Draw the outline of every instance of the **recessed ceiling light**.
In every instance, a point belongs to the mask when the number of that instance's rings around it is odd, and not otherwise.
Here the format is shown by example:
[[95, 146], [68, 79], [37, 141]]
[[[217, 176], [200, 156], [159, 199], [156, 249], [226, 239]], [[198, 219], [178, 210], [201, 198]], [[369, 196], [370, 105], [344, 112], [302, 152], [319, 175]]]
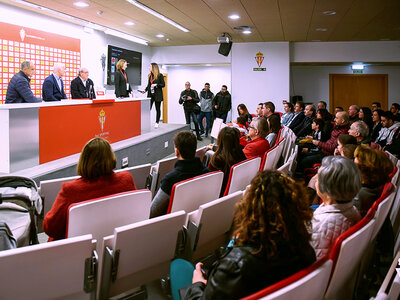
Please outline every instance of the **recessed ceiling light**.
[[157, 34], [156, 37], [161, 38], [165, 37], [164, 36], [163, 34]]
[[75, 2], [73, 3], [75, 6], [83, 8], [84, 7], [88, 7], [89, 5], [88, 3], [81, 1], [77, 1], [79, 2]]
[[234, 20], [240, 19], [240, 16], [236, 14], [231, 14], [233, 15], [228, 16], [229, 19]]
[[132, 26], [136, 24], [135, 23], [131, 21], [126, 21], [128, 22], [123, 23], [128, 26]]
[[170, 39], [168, 38], [166, 38], [166, 41], [170, 41]]
[[241, 32], [244, 34], [249, 34], [253, 33], [249, 30], [245, 30]]
[[324, 11], [323, 14], [326, 15], [335, 15], [336, 13], [336, 11]]
[[316, 31], [325, 32], [329, 29], [326, 28], [316, 28]]
[[211, 66], [211, 64], [207, 64], [204, 66]]

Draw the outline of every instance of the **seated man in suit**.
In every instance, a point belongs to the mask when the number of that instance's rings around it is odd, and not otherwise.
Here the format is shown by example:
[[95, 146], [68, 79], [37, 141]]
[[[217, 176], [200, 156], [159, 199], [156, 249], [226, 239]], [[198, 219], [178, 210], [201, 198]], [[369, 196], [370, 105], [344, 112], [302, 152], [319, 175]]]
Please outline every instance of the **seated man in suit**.
[[287, 125], [292, 130], [302, 122], [305, 117], [304, 113], [305, 105], [302, 101], [297, 101], [294, 107], [294, 115], [292, 119]]
[[89, 78], [88, 79], [89, 73], [89, 72], [87, 68], [80, 68], [77, 77], [71, 81], [71, 98], [74, 99], [81, 99], [90, 98], [90, 94], [92, 94], [94, 99], [96, 98], [94, 89], [94, 85], [93, 81]]
[[64, 91], [64, 87], [63, 82], [61, 78], [65, 72], [65, 65], [61, 63], [55, 63], [53, 72], [50, 76], [46, 77], [43, 83], [42, 92], [42, 97], [44, 101], [59, 101], [62, 99], [68, 99]]
[[195, 156], [197, 145], [196, 136], [188, 131], [182, 131], [177, 133], [174, 137], [175, 153], [178, 159], [172, 171], [165, 175], [165, 176], [161, 181], [160, 187], [152, 202], [151, 207], [150, 218], [158, 217], [167, 213], [168, 208], [173, 185], [176, 183], [208, 172], [208, 170], [202, 163], [199, 157]]

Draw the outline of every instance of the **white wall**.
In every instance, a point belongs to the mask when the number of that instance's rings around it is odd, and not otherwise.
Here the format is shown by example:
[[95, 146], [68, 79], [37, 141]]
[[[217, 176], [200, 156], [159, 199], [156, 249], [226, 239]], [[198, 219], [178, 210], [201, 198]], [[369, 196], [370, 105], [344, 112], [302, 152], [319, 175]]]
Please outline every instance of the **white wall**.
[[178, 103], [180, 93], [185, 89], [185, 82], [188, 81], [191, 83], [191, 88], [196, 90], [199, 93], [203, 89], [206, 82], [210, 83], [210, 89], [215, 94], [220, 91], [221, 87], [223, 84], [227, 85], [229, 92], [231, 88], [231, 69], [229, 65], [224, 66], [207, 67], [201, 66], [190, 66], [170, 67], [167, 69], [168, 77], [168, 123], [172, 123], [185, 124], [185, 118], [182, 105]]
[[94, 82], [96, 88], [102, 87], [104, 78], [100, 60], [103, 53], [107, 56], [107, 45], [109, 44], [131, 50], [142, 52], [142, 85], [147, 84], [148, 66], [150, 62], [151, 52], [151, 47], [138, 44], [122, 39], [116, 37], [105, 35], [103, 32], [95, 30], [93, 34], [84, 33], [83, 26], [77, 25], [20, 8], [11, 6], [6, 4], [0, 3], [0, 21], [3, 22], [53, 33], [76, 38], [81, 40], [81, 65], [87, 67], [90, 72], [90, 77]]
[[[251, 113], [255, 113], [256, 108], [258, 103], [262, 102], [271, 101], [275, 104], [277, 111], [283, 111], [283, 107], [282, 100], [289, 100], [289, 42], [275, 42], [273, 43], [242, 43], [233, 45], [232, 54], [232, 78], [233, 108], [241, 103], [245, 103]], [[260, 51], [264, 56], [264, 60], [261, 67], [265, 67], [267, 71], [253, 71], [253, 69], [258, 67], [254, 56]], [[234, 112], [234, 117], [236, 116], [236, 112]]]
[[370, 41], [371, 42], [299, 42], [291, 43], [290, 49], [291, 53], [291, 62], [374, 62], [400, 62], [400, 41], [378, 41], [374, 42]]
[[[327, 102], [329, 107], [329, 74], [352, 74], [351, 66], [291, 66], [291, 79], [290, 92], [291, 96], [296, 95], [302, 95], [305, 102], [311, 102], [317, 104], [318, 101], [323, 100]], [[400, 103], [400, 66], [367, 66], [364, 70], [364, 74], [388, 74], [388, 98], [389, 106], [394, 102]]]

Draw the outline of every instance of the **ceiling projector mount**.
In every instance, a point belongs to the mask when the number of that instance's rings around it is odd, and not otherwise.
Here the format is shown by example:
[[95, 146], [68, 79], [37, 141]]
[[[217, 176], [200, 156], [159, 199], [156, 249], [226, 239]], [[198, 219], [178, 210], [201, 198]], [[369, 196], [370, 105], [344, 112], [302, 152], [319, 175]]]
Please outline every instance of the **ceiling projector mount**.
[[223, 33], [221, 36], [217, 37], [217, 42], [222, 44], [226, 43], [230, 43], [232, 41], [232, 37], [227, 33]]

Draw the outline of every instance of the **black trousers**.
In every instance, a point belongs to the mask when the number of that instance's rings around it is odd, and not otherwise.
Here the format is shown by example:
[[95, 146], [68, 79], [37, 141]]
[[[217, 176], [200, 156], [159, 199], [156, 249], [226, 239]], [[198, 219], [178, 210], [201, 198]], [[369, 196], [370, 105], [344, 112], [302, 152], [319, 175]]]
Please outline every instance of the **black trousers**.
[[184, 109], [185, 116], [186, 122], [186, 124], [190, 125], [191, 123], [191, 117], [193, 121], [193, 122], [195, 126], [196, 136], [198, 137], [200, 136], [199, 129], [199, 128], [196, 115], [192, 110]]
[[153, 103], [155, 103], [156, 113], [156, 123], [159, 123], [160, 118], [161, 114], [161, 110], [160, 109], [161, 105], [161, 101], [155, 101], [154, 96], [152, 96], [151, 99], [150, 111], [152, 109]]

